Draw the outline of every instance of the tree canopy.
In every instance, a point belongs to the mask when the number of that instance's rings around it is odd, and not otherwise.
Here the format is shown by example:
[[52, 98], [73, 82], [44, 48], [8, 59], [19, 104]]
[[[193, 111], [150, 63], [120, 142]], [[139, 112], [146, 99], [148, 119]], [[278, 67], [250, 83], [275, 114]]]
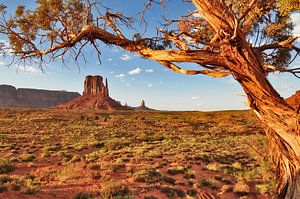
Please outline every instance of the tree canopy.
[[[161, 27], [158, 27], [156, 36], [151, 38], [143, 38], [142, 33], [136, 33], [130, 38], [126, 38], [119, 27], [124, 24], [129, 29], [135, 20], [119, 12], [113, 12], [105, 6], [105, 1], [55, 0], [36, 0], [37, 7], [31, 10], [22, 5], [18, 6], [13, 16], [6, 16], [6, 7], [3, 3], [0, 7], [1, 16], [0, 23], [0, 33], [8, 35], [11, 50], [16, 57], [15, 62], [33, 61], [43, 65], [45, 60], [45, 56], [51, 60], [60, 57], [64, 58], [71, 55], [76, 60], [83, 55], [82, 50], [86, 45], [93, 45], [100, 56], [101, 50], [98, 46], [99, 42], [121, 46], [127, 50], [138, 53], [143, 57], [154, 60], [171, 69], [186, 74], [204, 74], [216, 77], [226, 76], [230, 72], [223, 62], [220, 53], [220, 43], [223, 37], [227, 37], [230, 42], [235, 42], [239, 30], [247, 39], [250, 45], [259, 57], [266, 73], [277, 71], [284, 72], [299, 73], [299, 69], [288, 69], [287, 67], [294, 58], [290, 53], [294, 50], [298, 56], [299, 48], [292, 44], [296, 38], [292, 37], [292, 24], [290, 18], [290, 12], [299, 10], [299, 3], [295, 0], [259, 0], [245, 1], [233, 0], [229, 1], [217, 0], [203, 3], [203, 9], [214, 9], [213, 14], [217, 16], [218, 20], [210, 21], [203, 13], [199, 13], [197, 10], [184, 13], [179, 19], [166, 19]], [[194, 62], [204, 69], [200, 70], [186, 70], [178, 67], [175, 62]], [[145, 2], [145, 7], [140, 9], [142, 18], [155, 1], [151, 0]], [[159, 1], [164, 7], [173, 1]], [[191, 1], [186, 1], [182, 3], [194, 3]]]

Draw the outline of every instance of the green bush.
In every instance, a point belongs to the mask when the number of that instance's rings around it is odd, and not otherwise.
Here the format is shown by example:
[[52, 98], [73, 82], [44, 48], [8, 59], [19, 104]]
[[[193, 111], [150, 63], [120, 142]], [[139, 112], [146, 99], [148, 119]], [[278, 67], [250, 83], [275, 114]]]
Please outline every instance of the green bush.
[[20, 156], [21, 161], [26, 162], [30, 162], [36, 159], [36, 157], [34, 155], [30, 154], [24, 154]]
[[86, 193], [82, 192], [78, 194], [73, 198], [76, 199], [93, 199], [93, 198], [92, 194], [88, 193]]
[[14, 170], [14, 166], [6, 159], [2, 158], [0, 158], [0, 174], [5, 174], [13, 171]]

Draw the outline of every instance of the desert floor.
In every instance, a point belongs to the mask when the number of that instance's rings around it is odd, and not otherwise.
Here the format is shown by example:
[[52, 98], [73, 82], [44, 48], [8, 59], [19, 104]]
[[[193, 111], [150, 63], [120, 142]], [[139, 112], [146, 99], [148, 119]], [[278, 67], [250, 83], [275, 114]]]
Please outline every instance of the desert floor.
[[0, 199], [39, 198], [101, 198], [105, 199], [110, 198], [124, 199], [137, 198], [145, 199], [184, 198], [201, 198], [203, 191], [216, 198], [228, 199], [241, 198], [271, 198], [275, 183], [275, 177], [269, 155], [267, 139], [253, 115], [248, 111], [196, 112], [154, 112], [120, 111], [114, 112], [88, 111], [27, 110], [21, 109], [0, 109]]

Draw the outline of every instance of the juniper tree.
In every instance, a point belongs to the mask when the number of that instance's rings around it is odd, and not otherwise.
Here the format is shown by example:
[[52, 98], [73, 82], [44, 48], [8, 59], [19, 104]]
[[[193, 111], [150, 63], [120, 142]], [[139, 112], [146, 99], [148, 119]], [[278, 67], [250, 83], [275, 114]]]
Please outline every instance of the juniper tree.
[[[64, 61], [66, 56], [72, 56], [76, 62], [82, 54], [82, 49], [88, 45], [92, 45], [96, 50], [97, 54], [100, 54], [99, 43], [118, 46], [130, 52], [135, 53], [144, 58], [158, 62], [163, 66], [176, 72], [188, 75], [206, 75], [219, 78], [231, 75], [242, 87], [248, 99], [250, 108], [254, 112], [264, 129], [270, 143], [271, 153], [275, 164], [278, 181], [275, 193], [278, 198], [300, 198], [300, 111], [288, 105], [268, 81], [267, 75], [274, 72], [291, 73], [299, 78], [300, 68], [288, 68], [293, 59], [292, 55], [299, 55], [299, 48], [294, 44], [299, 37], [293, 37], [290, 13], [300, 9], [298, 0], [253, 0], [249, 1], [233, 0], [186, 0], [181, 3], [193, 4], [195, 10], [183, 12], [180, 18], [166, 20], [163, 26], [158, 28], [158, 33], [155, 37], [143, 38], [142, 34], [136, 33], [130, 38], [126, 37], [120, 28], [120, 24], [130, 28], [133, 22], [132, 18], [126, 16], [120, 12], [113, 12], [105, 7], [105, 1], [57, 0], [36, 0], [37, 6], [31, 10], [22, 5], [18, 6], [13, 16], [7, 16], [5, 5], [1, 5], [0, 34], [8, 36], [10, 52], [15, 56], [15, 62], [30, 61], [39, 63], [41, 68], [45, 59], [52, 61], [59, 57]], [[141, 12], [142, 19], [150, 6], [155, 3], [161, 3], [165, 7], [174, 2], [147, 0]], [[194, 63], [199, 69], [195, 70], [179, 67], [178, 63]], [[4, 50], [6, 47], [3, 43], [0, 47]]]

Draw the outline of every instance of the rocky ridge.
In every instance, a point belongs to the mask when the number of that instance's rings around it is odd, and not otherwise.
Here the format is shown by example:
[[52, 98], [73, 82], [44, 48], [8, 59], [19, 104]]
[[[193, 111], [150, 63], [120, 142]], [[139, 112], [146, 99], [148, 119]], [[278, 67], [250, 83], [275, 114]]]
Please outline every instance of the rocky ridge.
[[0, 107], [11, 107], [34, 108], [50, 108], [58, 105], [59, 104], [67, 102], [72, 100], [79, 96], [80, 96], [80, 94], [75, 92], [59, 91], [45, 90], [38, 89], [22, 88], [17, 88], [13, 86], [9, 85], [0, 85]]

